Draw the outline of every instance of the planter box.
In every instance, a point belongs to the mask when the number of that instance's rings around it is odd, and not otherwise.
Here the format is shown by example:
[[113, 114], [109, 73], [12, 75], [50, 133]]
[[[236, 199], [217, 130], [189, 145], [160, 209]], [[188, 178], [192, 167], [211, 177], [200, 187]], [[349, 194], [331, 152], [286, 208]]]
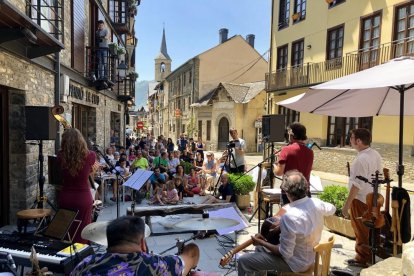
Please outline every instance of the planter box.
[[337, 233], [350, 238], [355, 239], [355, 235], [353, 229], [351, 225], [351, 221], [349, 219], [345, 219], [341, 217], [336, 216], [332, 215], [334, 216], [329, 216], [324, 218], [324, 223], [327, 228], [333, 232]]

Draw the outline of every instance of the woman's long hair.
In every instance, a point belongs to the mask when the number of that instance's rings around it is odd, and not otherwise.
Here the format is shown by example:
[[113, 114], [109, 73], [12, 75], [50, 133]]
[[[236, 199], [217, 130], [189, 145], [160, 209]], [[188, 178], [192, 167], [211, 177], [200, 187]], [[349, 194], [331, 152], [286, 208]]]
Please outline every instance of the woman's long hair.
[[72, 128], [65, 131], [62, 136], [61, 148], [62, 164], [62, 169], [67, 169], [72, 176], [76, 175], [83, 167], [88, 151], [87, 145], [85, 140], [79, 130], [75, 129], [76, 128]]

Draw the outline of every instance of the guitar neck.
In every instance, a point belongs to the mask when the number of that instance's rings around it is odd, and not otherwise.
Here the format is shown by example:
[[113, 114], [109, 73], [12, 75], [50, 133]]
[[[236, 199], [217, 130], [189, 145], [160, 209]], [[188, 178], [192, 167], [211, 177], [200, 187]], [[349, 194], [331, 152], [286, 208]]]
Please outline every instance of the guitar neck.
[[233, 256], [242, 250], [253, 244], [253, 240], [251, 239], [250, 239], [236, 247], [228, 252], [221, 258], [220, 263], [221, 266], [224, 266], [228, 264]]
[[386, 183], [386, 192], [385, 209], [386, 213], [390, 214], [389, 213], [390, 197], [390, 181], [391, 183], [389, 176], [389, 169], [385, 168], [383, 169], [384, 179]]

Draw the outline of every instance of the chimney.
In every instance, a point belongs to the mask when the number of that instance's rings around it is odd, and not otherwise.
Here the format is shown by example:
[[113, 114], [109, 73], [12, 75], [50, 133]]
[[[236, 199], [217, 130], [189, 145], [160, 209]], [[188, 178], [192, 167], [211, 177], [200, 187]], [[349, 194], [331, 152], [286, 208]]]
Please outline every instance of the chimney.
[[249, 34], [246, 36], [246, 40], [250, 46], [254, 48], [254, 44], [255, 36], [254, 34]]
[[219, 30], [219, 44], [221, 44], [227, 41], [228, 37], [228, 29], [224, 28], [223, 28]]

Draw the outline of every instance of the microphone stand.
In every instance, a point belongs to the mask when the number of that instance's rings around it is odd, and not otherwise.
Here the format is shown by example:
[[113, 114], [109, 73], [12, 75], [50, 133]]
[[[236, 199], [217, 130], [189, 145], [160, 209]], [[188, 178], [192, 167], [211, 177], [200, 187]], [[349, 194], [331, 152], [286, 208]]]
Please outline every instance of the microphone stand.
[[[120, 209], [119, 194], [120, 178], [124, 179], [120, 171], [118, 171], [112, 163], [107, 157], [108, 156], [104, 155], [102, 151], [100, 150], [98, 145], [94, 144], [95, 145], [92, 145], [93, 150], [101, 156], [102, 156], [106, 163], [109, 167], [112, 173], [113, 172], [115, 171], [116, 176], [117, 186], [115, 193], [116, 193], [116, 200], [117, 218], [119, 218], [120, 214]], [[105, 189], [105, 187], [102, 188]]]

